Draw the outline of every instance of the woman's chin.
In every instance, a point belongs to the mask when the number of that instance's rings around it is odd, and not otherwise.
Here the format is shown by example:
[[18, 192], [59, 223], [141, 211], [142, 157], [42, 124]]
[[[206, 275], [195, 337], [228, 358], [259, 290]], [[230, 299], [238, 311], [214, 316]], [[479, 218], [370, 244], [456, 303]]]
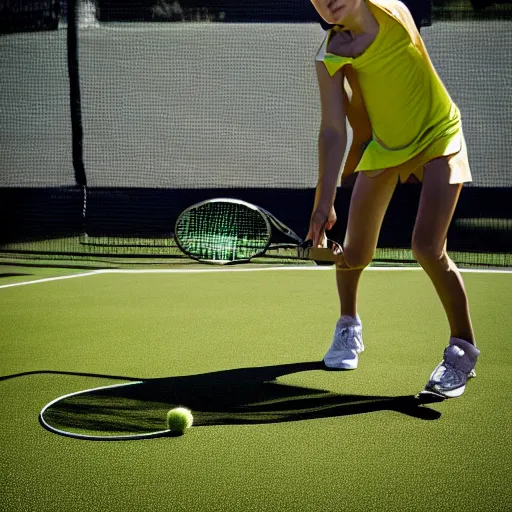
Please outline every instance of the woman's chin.
[[327, 18], [323, 18], [325, 22], [331, 25], [343, 25], [343, 22], [345, 18], [345, 16], [342, 17], [330, 16]]

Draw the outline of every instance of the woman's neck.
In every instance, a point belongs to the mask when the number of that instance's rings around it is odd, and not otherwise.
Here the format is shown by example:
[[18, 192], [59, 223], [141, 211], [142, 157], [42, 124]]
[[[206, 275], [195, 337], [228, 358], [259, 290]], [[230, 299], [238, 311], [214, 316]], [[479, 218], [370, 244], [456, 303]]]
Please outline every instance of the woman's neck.
[[378, 24], [368, 6], [366, 0], [360, 3], [360, 8], [356, 11], [350, 14], [343, 22], [343, 29], [351, 32], [355, 35], [368, 34], [376, 33], [378, 30]]

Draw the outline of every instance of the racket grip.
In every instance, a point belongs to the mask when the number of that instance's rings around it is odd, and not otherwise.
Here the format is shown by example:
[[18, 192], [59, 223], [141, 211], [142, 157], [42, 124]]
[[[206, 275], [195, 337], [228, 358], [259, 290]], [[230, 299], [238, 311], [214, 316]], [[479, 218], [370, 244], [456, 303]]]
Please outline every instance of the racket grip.
[[327, 247], [320, 248], [312, 246], [312, 240], [308, 240], [299, 245], [298, 252], [298, 257], [302, 259], [329, 262], [335, 262], [339, 259], [343, 252], [342, 247], [337, 243], [327, 238]]

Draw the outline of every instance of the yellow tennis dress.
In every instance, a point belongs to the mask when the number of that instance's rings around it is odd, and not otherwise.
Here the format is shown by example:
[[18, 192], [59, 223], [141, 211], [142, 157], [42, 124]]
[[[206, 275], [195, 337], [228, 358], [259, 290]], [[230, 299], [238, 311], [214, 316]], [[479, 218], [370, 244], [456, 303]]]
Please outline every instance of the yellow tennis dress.
[[471, 176], [462, 129], [460, 112], [432, 65], [422, 41], [413, 23], [410, 14], [401, 3], [393, 0], [373, 0], [367, 3], [379, 25], [379, 30], [375, 39], [365, 52], [357, 57], [343, 57], [326, 52], [328, 44], [335, 31], [340, 30], [337, 26], [328, 31], [315, 60], [323, 62], [331, 76], [344, 67], [351, 91], [351, 99], [346, 92], [349, 121], [354, 131], [354, 141], [343, 174], [344, 178], [353, 172], [366, 171], [371, 176], [393, 167], [399, 174], [404, 183], [412, 173], [421, 181], [425, 164], [434, 159], [443, 156], [450, 156], [450, 183], [460, 183], [471, 181]]

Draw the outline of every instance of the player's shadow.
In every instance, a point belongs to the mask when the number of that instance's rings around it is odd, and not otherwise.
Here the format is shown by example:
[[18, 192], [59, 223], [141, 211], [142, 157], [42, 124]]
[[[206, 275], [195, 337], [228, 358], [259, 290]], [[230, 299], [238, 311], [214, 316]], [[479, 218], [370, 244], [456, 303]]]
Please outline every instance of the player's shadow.
[[372, 396], [334, 393], [326, 390], [297, 386], [279, 382], [278, 378], [294, 373], [324, 369], [322, 362], [306, 362], [273, 366], [235, 369], [195, 375], [143, 380], [120, 385], [101, 388], [67, 396], [53, 402], [44, 412], [45, 422], [55, 429], [67, 432], [73, 431], [102, 433], [107, 436], [116, 433], [141, 433], [161, 430], [165, 428], [166, 411], [175, 406], [184, 406], [193, 410], [195, 426], [255, 424], [285, 422], [352, 415], [382, 411], [392, 411], [423, 420], [436, 420], [441, 415], [438, 411], [419, 405], [413, 396]]

